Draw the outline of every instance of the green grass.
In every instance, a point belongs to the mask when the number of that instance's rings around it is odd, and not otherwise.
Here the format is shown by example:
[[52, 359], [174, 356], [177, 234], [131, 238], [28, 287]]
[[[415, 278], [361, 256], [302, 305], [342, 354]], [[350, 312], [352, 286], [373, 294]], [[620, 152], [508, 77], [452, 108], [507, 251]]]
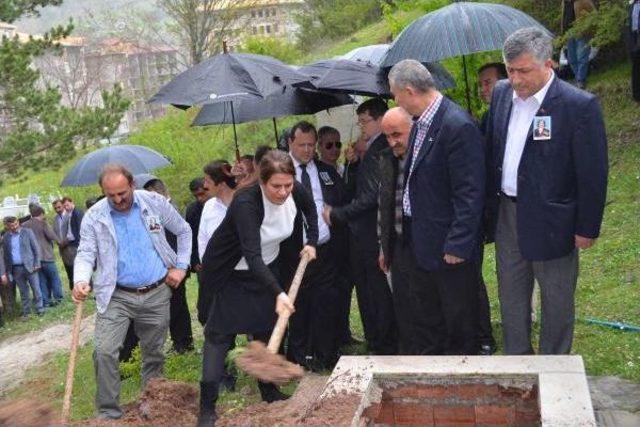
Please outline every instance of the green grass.
[[[581, 319], [591, 317], [640, 325], [640, 143], [640, 117], [637, 104], [631, 101], [629, 87], [630, 64], [609, 64], [609, 69], [593, 73], [589, 88], [601, 97], [608, 131], [610, 164], [608, 200], [601, 235], [597, 245], [581, 254], [581, 270], [576, 297], [577, 320], [573, 353], [584, 357], [588, 375], [614, 375], [640, 382], [640, 333], [624, 332], [585, 323]], [[195, 111], [181, 112], [176, 111], [161, 119], [150, 122], [131, 137], [131, 143], [150, 146], [172, 157], [174, 165], [157, 172], [166, 182], [181, 207], [190, 199], [186, 185], [191, 178], [201, 174], [202, 164], [219, 157], [231, 159], [233, 155], [231, 127], [190, 128]], [[43, 366], [32, 369], [25, 384], [10, 393], [9, 397], [31, 397], [35, 395], [60, 407], [66, 370], [67, 356], [59, 353]], [[76, 159], [72, 159], [58, 171], [40, 172], [20, 181], [5, 183], [1, 193], [55, 192], [68, 193], [81, 201], [97, 193], [97, 187], [74, 189], [60, 189], [57, 184]], [[79, 353], [73, 404], [73, 419], [82, 419], [92, 416], [95, 387], [91, 357], [92, 345], [88, 344]], [[352, 37], [309, 56], [309, 60], [341, 54], [357, 46], [382, 42], [388, 31], [383, 23], [377, 23], [355, 33]], [[201, 355], [195, 352], [185, 355], [169, 355], [166, 364], [167, 378], [198, 384], [201, 366]], [[68, 304], [40, 319], [35, 319], [24, 324], [11, 323], [0, 332], [0, 340], [12, 335], [43, 327], [53, 321], [71, 321], [74, 307]], [[270, 121], [238, 126], [242, 153], [247, 152], [260, 143], [273, 144], [273, 132]], [[489, 289], [495, 337], [501, 342], [500, 318], [495, 275], [495, 260], [493, 246], [487, 246], [483, 273]], [[240, 408], [259, 399], [254, 380], [241, 375], [236, 392], [223, 395], [220, 402], [232, 408]], [[122, 403], [134, 400], [139, 395], [139, 373], [136, 365], [124, 366], [133, 376], [123, 381]], [[363, 335], [354, 298], [351, 315], [353, 332], [360, 339]], [[195, 328], [195, 281], [190, 278], [188, 295]], [[194, 330], [197, 350], [202, 348], [201, 327]], [[282, 128], [297, 118], [289, 118], [278, 121]], [[358, 354], [363, 353], [362, 346], [349, 349]]]

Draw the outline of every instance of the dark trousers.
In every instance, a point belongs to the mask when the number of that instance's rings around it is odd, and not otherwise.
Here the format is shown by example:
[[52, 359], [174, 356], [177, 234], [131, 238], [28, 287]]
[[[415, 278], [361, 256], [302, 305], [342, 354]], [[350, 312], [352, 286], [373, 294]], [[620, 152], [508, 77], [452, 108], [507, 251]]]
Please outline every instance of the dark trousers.
[[339, 297], [339, 292], [336, 285], [336, 259], [331, 240], [317, 248], [317, 259], [308, 265], [303, 281], [295, 302], [296, 311], [290, 319], [287, 354], [289, 358], [297, 363], [304, 364], [309, 357], [313, 358], [316, 368], [332, 368], [337, 360], [339, 341], [337, 325], [338, 321], [338, 307], [336, 303]]
[[640, 47], [633, 52], [631, 56], [632, 68], [631, 82], [633, 99], [640, 102]]
[[170, 334], [173, 344], [173, 348], [179, 352], [188, 350], [193, 348], [193, 339], [192, 334], [191, 319], [186, 297], [186, 278], [177, 289], [172, 289], [172, 295], [170, 301]]
[[351, 234], [350, 256], [358, 303], [365, 336], [369, 349], [376, 354], [397, 354], [397, 329], [394, 311], [393, 300], [386, 276], [380, 269], [378, 265], [378, 257], [379, 253], [377, 247], [364, 247], [358, 244], [358, 235]]
[[337, 322], [336, 326], [339, 342], [341, 344], [348, 344], [352, 338], [350, 327], [350, 320], [351, 302], [354, 286], [354, 282], [351, 272], [349, 245], [348, 238], [346, 235], [342, 242], [337, 245], [341, 245], [336, 252], [337, 263], [336, 272], [336, 286], [338, 294], [335, 303], [337, 307]]
[[481, 249], [481, 254], [477, 269], [477, 277], [478, 285], [477, 289], [478, 293], [478, 306], [477, 310], [478, 316], [478, 340], [480, 346], [485, 345], [493, 347], [495, 346], [495, 340], [492, 331], [490, 306], [485, 282], [483, 278], [482, 269], [484, 254], [484, 245]]
[[415, 269], [410, 282], [412, 295], [416, 303], [416, 313], [414, 325], [414, 348], [417, 354], [434, 355], [454, 354], [459, 355], [472, 355], [478, 353], [477, 328], [477, 263], [467, 262], [435, 271], [428, 271], [419, 267]]
[[392, 293], [397, 324], [398, 330], [398, 354], [404, 355], [413, 354], [411, 349], [413, 338], [413, 323], [414, 309], [413, 305], [414, 301], [410, 289], [410, 280], [412, 273], [416, 267], [414, 258], [410, 244], [406, 244], [399, 235], [394, 244], [394, 252], [390, 269], [391, 273]]
[[64, 267], [66, 272], [67, 278], [68, 276], [69, 286], [70, 290], [73, 290], [74, 281], [73, 276], [74, 276], [73, 272], [74, 266], [73, 268], [73, 264], [67, 265], [69, 264], [64, 264]]

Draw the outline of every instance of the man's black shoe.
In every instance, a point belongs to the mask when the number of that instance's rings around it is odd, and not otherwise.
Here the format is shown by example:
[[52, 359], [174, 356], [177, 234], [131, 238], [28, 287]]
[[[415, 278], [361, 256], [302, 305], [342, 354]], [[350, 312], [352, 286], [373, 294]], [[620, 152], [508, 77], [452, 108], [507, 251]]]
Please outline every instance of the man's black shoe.
[[493, 345], [488, 344], [484, 344], [480, 346], [480, 348], [478, 354], [481, 355], [485, 356], [489, 356], [495, 353], [497, 348]]

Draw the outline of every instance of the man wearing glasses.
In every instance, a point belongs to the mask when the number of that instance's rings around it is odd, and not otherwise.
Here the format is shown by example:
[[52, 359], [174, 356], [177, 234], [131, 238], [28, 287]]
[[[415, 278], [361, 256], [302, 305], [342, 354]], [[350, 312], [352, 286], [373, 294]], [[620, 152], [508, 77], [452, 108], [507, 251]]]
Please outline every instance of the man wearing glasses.
[[344, 164], [338, 164], [338, 160], [341, 154], [342, 142], [340, 141], [341, 137], [338, 130], [329, 126], [323, 126], [318, 131], [318, 139], [320, 160], [328, 165], [333, 166], [342, 178], [344, 175], [345, 168]]

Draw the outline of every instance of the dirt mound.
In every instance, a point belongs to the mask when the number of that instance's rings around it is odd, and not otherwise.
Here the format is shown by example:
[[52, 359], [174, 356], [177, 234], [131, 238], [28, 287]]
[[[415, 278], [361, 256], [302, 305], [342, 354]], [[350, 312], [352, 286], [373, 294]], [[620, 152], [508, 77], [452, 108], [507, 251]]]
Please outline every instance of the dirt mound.
[[79, 425], [97, 427], [126, 426], [148, 426], [159, 427], [192, 426], [196, 424], [199, 394], [196, 388], [188, 384], [161, 379], [152, 379], [137, 402], [123, 406], [124, 414], [121, 419], [114, 421], [96, 420], [98, 419], [82, 421]]
[[253, 426], [350, 426], [352, 419], [362, 397], [351, 395], [339, 395], [319, 402], [319, 397], [327, 380], [326, 376], [307, 375], [301, 381], [294, 395], [288, 400], [268, 404], [263, 402], [249, 406], [239, 411], [230, 411], [221, 415], [215, 426], [219, 427], [240, 426], [244, 427]]
[[56, 421], [53, 408], [46, 404], [33, 401], [23, 400], [9, 401], [0, 404], [0, 426], [5, 427], [49, 427], [56, 425]]

